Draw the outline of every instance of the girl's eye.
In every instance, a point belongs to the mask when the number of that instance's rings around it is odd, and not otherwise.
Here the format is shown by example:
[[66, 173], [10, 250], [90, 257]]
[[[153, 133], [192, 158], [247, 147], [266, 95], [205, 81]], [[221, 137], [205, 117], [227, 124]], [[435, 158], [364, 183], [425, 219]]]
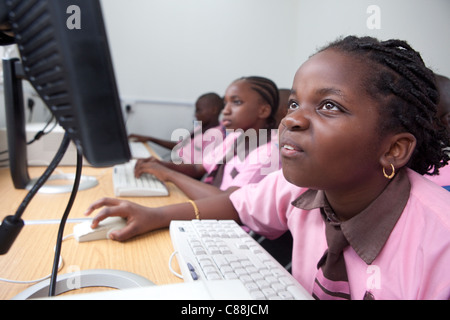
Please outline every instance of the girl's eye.
[[300, 107], [299, 104], [293, 101], [290, 101], [288, 105], [288, 110], [296, 110]]
[[341, 110], [339, 106], [336, 104], [332, 102], [326, 101], [328, 102], [323, 103], [319, 109], [321, 110], [330, 111], [339, 111]]

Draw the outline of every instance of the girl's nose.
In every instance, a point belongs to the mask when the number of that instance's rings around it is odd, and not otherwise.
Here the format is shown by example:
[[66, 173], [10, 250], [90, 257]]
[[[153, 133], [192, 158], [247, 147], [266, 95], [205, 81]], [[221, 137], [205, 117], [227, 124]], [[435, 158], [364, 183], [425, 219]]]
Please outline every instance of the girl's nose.
[[224, 108], [222, 110], [222, 114], [230, 114], [231, 112], [231, 108], [229, 103], [225, 103]]
[[280, 126], [284, 127], [289, 130], [293, 131], [298, 130], [306, 130], [310, 125], [310, 121], [308, 118], [301, 109], [299, 109], [292, 112], [289, 112], [281, 121]]

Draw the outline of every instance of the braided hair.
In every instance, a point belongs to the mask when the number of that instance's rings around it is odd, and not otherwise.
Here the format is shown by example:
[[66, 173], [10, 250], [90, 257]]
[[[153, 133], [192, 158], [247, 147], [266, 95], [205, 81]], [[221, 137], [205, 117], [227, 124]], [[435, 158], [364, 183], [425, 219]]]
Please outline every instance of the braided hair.
[[414, 135], [417, 141], [416, 147], [407, 166], [421, 174], [438, 174], [440, 168], [446, 165], [450, 159], [444, 149], [450, 146], [450, 141], [444, 127], [436, 117], [437, 107], [439, 100], [439, 95], [435, 80], [434, 73], [426, 67], [419, 53], [414, 50], [407, 42], [399, 40], [380, 41], [371, 37], [361, 37], [349, 36], [342, 39], [338, 39], [319, 51], [331, 49], [354, 55], [358, 59], [370, 64], [370, 71], [365, 74], [363, 87], [370, 96], [379, 102], [381, 118], [379, 126], [381, 138], [382, 133], [392, 132], [396, 133], [406, 131]]
[[267, 120], [267, 129], [276, 129], [277, 126], [276, 121], [276, 116], [279, 104], [279, 93], [277, 85], [270, 79], [258, 76], [246, 76], [248, 77], [243, 77], [236, 80], [239, 81], [243, 80], [248, 82], [251, 86], [252, 90], [255, 90], [261, 97], [265, 102], [269, 104], [271, 108], [271, 112]]

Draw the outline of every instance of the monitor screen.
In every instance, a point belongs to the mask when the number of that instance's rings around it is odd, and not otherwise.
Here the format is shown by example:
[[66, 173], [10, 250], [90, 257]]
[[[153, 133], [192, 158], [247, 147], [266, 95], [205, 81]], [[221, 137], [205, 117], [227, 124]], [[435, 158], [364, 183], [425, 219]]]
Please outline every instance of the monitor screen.
[[3, 34], [12, 34], [20, 52], [20, 61], [24, 79], [28, 80], [64, 129], [89, 163], [94, 166], [108, 166], [129, 161], [130, 153], [119, 97], [100, 4], [98, 0], [0, 0], [0, 18], [4, 18], [11, 29]]

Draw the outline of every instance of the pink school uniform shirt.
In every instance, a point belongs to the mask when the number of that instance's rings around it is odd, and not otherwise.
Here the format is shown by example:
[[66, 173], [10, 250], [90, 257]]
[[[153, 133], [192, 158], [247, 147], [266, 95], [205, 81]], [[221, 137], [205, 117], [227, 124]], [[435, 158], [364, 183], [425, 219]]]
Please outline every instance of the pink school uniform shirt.
[[272, 130], [271, 140], [266, 143], [260, 145], [254, 149], [244, 158], [238, 154], [233, 156], [230, 160], [223, 161], [225, 155], [232, 147], [235, 141], [241, 133], [240, 131], [229, 132], [221, 145], [219, 145], [212, 151], [207, 151], [202, 164], [208, 174], [215, 168], [218, 162], [224, 162], [225, 164], [222, 182], [220, 186], [221, 191], [234, 186], [240, 187], [245, 185], [259, 182], [269, 174], [280, 169], [281, 165], [279, 154], [277, 130]]
[[[406, 174], [411, 186], [409, 197], [405, 199], [406, 204], [392, 230], [387, 236], [386, 242], [378, 245], [380, 251], [374, 256], [374, 260], [368, 265], [350, 244], [344, 251], [344, 254], [352, 299], [363, 299], [367, 292], [375, 299], [450, 299], [450, 193], [410, 169], [405, 169]], [[287, 182], [281, 170], [268, 176], [258, 184], [243, 187], [231, 194], [230, 199], [238, 212], [242, 223], [246, 225], [256, 232], [269, 238], [276, 238], [289, 229], [293, 237], [293, 246], [292, 269], [293, 275], [306, 290], [312, 292], [317, 269], [317, 264], [327, 247], [324, 221], [318, 208], [306, 210], [298, 208], [291, 204], [308, 190], [297, 187]], [[372, 243], [361, 243], [361, 247], [371, 248]]]

